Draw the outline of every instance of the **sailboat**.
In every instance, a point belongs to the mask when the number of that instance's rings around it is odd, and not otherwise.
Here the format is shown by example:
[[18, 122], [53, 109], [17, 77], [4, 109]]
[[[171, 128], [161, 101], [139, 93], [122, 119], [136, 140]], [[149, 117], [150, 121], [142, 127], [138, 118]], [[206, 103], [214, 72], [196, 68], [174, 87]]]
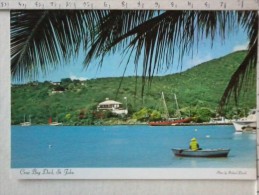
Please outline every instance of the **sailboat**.
[[192, 119], [191, 117], [182, 119], [180, 115], [179, 107], [178, 104], [176, 96], [176, 94], [174, 94], [175, 99], [177, 108], [177, 112], [179, 113], [180, 119], [173, 119], [169, 118], [169, 114], [167, 106], [165, 101], [164, 94], [162, 91], [162, 97], [163, 107], [164, 105], [165, 119], [167, 120], [161, 121], [157, 121], [149, 122], [149, 125], [152, 126], [166, 126], [177, 125], [183, 123], [189, 123]]
[[49, 121], [49, 125], [54, 126], [59, 126], [63, 124], [58, 122], [59, 121], [53, 122], [51, 117], [50, 116], [48, 123]]
[[31, 118], [29, 114], [29, 121], [26, 121], [26, 117], [24, 114], [24, 122], [20, 123], [21, 126], [31, 126]]

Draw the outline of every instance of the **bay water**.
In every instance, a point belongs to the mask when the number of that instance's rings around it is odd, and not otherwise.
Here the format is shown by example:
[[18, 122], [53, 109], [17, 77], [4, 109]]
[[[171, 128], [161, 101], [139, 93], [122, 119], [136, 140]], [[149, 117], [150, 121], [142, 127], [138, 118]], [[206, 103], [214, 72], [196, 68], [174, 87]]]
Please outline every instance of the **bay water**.
[[[77, 168], [168, 168], [256, 168], [256, 134], [236, 134], [233, 125], [205, 126], [176, 126], [154, 127], [146, 125], [132, 125], [130, 126], [27, 126], [29, 127], [15, 126], [11, 126], [11, 168], [62, 168], [66, 167]], [[175, 148], [188, 148], [190, 139], [196, 137], [202, 149], [229, 148], [230, 152], [228, 158], [201, 158], [175, 157], [170, 149]]]

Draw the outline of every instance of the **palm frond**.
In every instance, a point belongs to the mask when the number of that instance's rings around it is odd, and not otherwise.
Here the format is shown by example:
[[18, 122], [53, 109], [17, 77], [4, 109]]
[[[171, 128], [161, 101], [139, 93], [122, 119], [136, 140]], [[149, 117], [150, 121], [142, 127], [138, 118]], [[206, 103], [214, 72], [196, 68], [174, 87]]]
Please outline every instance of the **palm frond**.
[[88, 44], [89, 35], [88, 31], [95, 31], [95, 20], [104, 17], [105, 11], [42, 11], [37, 10], [33, 11], [11, 11], [11, 68], [12, 76], [20, 80], [27, 77], [36, 77], [39, 71], [46, 73], [58, 65], [62, 65], [65, 61], [69, 61], [70, 58], [77, 55], [82, 44], [86, 48]]
[[258, 27], [258, 13], [254, 11], [161, 11], [144, 10], [132, 11], [111, 10], [67, 11], [11, 11], [11, 65], [12, 75], [21, 79], [27, 76], [36, 76], [39, 70], [46, 72], [50, 69], [78, 54], [79, 48], [83, 45], [86, 55], [84, 63], [86, 67], [94, 60], [100, 59], [100, 69], [105, 56], [118, 51], [125, 55], [128, 54], [128, 62], [133, 57], [136, 71], [138, 66], [142, 66], [142, 94], [146, 84], [151, 82], [154, 75], [161, 70], [167, 70], [176, 64], [182, 68], [182, 60], [185, 55], [192, 55], [196, 44], [205, 39], [210, 40], [212, 47], [216, 36], [220, 36], [221, 40], [224, 41], [236, 27], [241, 25], [247, 32], [250, 40], [248, 48], [248, 54], [231, 79], [227, 88], [221, 99], [221, 105], [227, 103], [231, 94], [238, 95], [241, 87], [246, 79], [249, 79], [249, 74], [256, 65], [257, 55]]
[[[198, 46], [199, 40], [207, 39], [211, 40], [212, 45], [217, 33], [223, 41], [227, 36], [229, 32], [233, 30], [237, 25], [238, 13], [230, 11], [162, 11], [158, 12], [150, 11], [129, 11], [125, 12], [121, 11], [111, 11], [107, 16], [103, 22], [98, 28], [98, 33], [85, 59], [85, 64], [87, 65], [94, 59], [99, 57], [103, 59], [105, 55], [121, 50], [122, 47], [125, 52], [129, 52], [129, 58], [135, 57], [135, 66], [141, 65], [143, 67], [142, 78], [142, 84], [145, 85], [146, 79], [150, 82], [154, 74], [163, 69], [169, 69], [174, 65], [177, 58], [178, 58], [178, 65], [182, 66], [181, 62], [184, 55], [192, 53], [193, 51], [195, 40]], [[144, 56], [143, 62], [139, 63], [140, 56]]]
[[233, 95], [234, 99], [237, 104], [239, 94], [240, 94], [241, 89], [246, 87], [247, 86], [243, 84], [246, 82], [252, 81], [252, 84], [256, 82], [255, 74], [251, 74], [256, 71], [256, 67], [258, 56], [257, 57], [258, 41], [258, 16], [257, 12], [239, 12], [238, 15], [238, 20], [241, 25], [248, 31], [248, 34], [250, 39], [249, 44], [249, 48], [248, 53], [238, 68], [232, 76], [224, 92], [220, 101], [220, 103], [219, 110], [223, 110], [223, 108], [228, 102]]
[[244, 82], [255, 78], [251, 77], [251, 75], [254, 75], [250, 73], [253, 71], [255, 71], [257, 59], [256, 55], [253, 54], [257, 52], [257, 44], [255, 44], [249, 51], [247, 55], [241, 64], [232, 76], [229, 83], [228, 84], [227, 88], [225, 90], [220, 102], [220, 110], [224, 109], [223, 108], [228, 102], [232, 96], [233, 94], [235, 101], [236, 103], [238, 99], [238, 97], [243, 86], [243, 84]]
[[[120, 22], [125, 26], [133, 20], [139, 21], [139, 17], [134, 18], [135, 14], [129, 13], [132, 15], [133, 19], [129, 17], [123, 17], [124, 12], [113, 14], [112, 13], [107, 16], [109, 18], [103, 22], [98, 31], [99, 32], [89, 54], [86, 58], [85, 63], [87, 64], [94, 58], [98, 56], [107, 54], [107, 53], [121, 48], [143, 48], [139, 51], [145, 52], [146, 61], [145, 65], [152, 63], [157, 65], [158, 61], [160, 65], [165, 62], [168, 67], [172, 65], [174, 57], [175, 49], [180, 51], [179, 57], [180, 57], [189, 52], [193, 46], [195, 36], [202, 39], [204, 34], [213, 40], [218, 26], [221, 25], [220, 35], [224, 38], [226, 30], [228, 30], [226, 24], [230, 24], [229, 20], [233, 20], [234, 15], [231, 11], [224, 14], [220, 12], [178, 11], [167, 11], [159, 13], [153, 12], [147, 18], [142, 18], [141, 22], [137, 22], [126, 31], [121, 29], [125, 28], [119, 26], [117, 21], [124, 21]], [[158, 65], [155, 69], [156, 71], [161, 67]], [[136, 57], [140, 56], [138, 52], [136, 52]], [[224, 15], [227, 19], [223, 19]]]

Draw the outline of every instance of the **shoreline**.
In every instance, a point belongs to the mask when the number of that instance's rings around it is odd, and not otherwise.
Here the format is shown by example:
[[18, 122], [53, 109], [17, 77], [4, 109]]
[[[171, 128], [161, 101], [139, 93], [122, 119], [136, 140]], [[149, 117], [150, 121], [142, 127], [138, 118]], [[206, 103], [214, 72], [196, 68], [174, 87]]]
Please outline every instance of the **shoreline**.
[[233, 125], [233, 123], [179, 123], [181, 124], [171, 125], [174, 126], [210, 126], [225, 125]]
[[[149, 124], [145, 122], [146, 123], [126, 123], [110, 124], [106, 124], [90, 125], [71, 125], [67, 124], [57, 125], [55, 126], [126, 126], [124, 125], [132, 126], [143, 125], [150, 126]], [[201, 126], [217, 126], [230, 125], [234, 125], [231, 123], [178, 123], [180, 124], [170, 125], [167, 126], [171, 126]], [[33, 124], [29, 126], [51, 126], [53, 125], [45, 124]], [[16, 124], [12, 125], [11, 123], [11, 126], [22, 126], [18, 124]], [[28, 126], [23, 126], [26, 127], [30, 127]], [[154, 126], [152, 126], [152, 127], [156, 127]]]

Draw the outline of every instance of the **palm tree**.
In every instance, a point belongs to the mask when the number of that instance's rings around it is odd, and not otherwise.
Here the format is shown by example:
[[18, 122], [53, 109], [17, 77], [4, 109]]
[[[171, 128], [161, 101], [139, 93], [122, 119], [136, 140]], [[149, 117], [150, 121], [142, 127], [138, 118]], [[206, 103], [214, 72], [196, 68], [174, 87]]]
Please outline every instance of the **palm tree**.
[[[40, 70], [47, 73], [51, 65], [55, 67], [70, 59], [71, 56], [77, 55], [80, 47], [83, 47], [86, 54], [84, 65], [87, 67], [93, 59], [99, 59], [101, 68], [103, 58], [108, 54], [123, 50], [125, 55], [127, 54], [129, 58], [134, 57], [136, 67], [140, 65], [143, 67], [142, 78], [142, 93], [146, 82], [151, 82], [154, 74], [163, 68], [169, 68], [174, 64], [177, 58], [180, 64], [184, 55], [192, 53], [195, 46], [194, 43], [206, 38], [212, 39], [212, 46], [216, 35], [220, 36], [222, 40], [226, 39], [227, 35], [231, 32], [238, 26], [242, 26], [248, 34], [249, 40], [248, 52], [245, 58], [233, 75], [221, 99], [220, 106], [224, 105], [229, 101], [231, 94], [237, 99], [241, 88], [244, 82], [255, 78], [251, 78], [251, 73], [255, 71], [257, 59], [258, 23], [258, 13], [255, 11], [141, 11], [98, 10], [92, 11], [83, 10], [85, 11], [11, 11], [11, 68], [12, 76], [18, 79], [22, 79], [26, 77], [35, 77]], [[144, 57], [143, 62], [139, 62], [142, 54]]]

